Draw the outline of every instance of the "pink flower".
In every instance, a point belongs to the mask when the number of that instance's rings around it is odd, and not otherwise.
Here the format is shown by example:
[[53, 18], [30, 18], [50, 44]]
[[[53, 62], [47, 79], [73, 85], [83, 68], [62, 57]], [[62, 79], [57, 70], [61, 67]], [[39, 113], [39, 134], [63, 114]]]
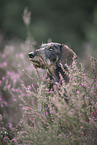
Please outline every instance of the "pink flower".
[[0, 81], [0, 85], [2, 83], [1, 79]]
[[12, 128], [12, 124], [10, 122], [9, 124], [9, 128]]
[[2, 80], [5, 80], [5, 77], [2, 77]]
[[29, 110], [33, 110], [33, 108], [26, 106], [26, 110], [31, 109]]
[[6, 54], [2, 54], [2, 58], [5, 58], [6, 56]]
[[1, 108], [5, 107], [3, 106], [5, 105], [1, 104]]
[[97, 120], [97, 109], [95, 112], [91, 112], [91, 114], [94, 120]]
[[14, 97], [13, 101], [16, 102], [17, 101]]
[[4, 67], [7, 66], [7, 62], [3, 62], [3, 65]]

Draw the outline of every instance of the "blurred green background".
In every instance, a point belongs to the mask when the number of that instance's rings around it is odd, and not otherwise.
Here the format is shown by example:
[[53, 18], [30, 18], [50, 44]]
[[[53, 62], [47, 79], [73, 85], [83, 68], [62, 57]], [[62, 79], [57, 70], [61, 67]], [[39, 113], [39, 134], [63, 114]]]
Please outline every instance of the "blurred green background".
[[13, 39], [18, 40], [26, 40], [27, 36], [27, 30], [23, 21], [23, 13], [26, 6], [30, 12], [31, 10], [31, 22], [29, 28], [31, 35], [32, 38], [37, 41], [37, 42], [39, 46], [42, 42], [44, 43], [48, 41], [48, 39], [51, 39], [52, 41], [66, 44], [74, 50], [75, 50], [77, 54], [81, 56], [82, 55], [86, 52], [88, 54], [92, 55], [97, 56], [97, 0], [0, 0], [0, 49], [2, 50], [5, 43], [8, 41]]

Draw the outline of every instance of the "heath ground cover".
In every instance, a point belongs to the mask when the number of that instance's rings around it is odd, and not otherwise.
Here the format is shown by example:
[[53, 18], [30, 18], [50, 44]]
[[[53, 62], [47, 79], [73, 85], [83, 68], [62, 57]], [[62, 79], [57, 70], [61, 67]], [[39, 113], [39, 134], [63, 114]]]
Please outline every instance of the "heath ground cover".
[[28, 56], [29, 51], [34, 50], [34, 44], [36, 43], [28, 38], [25, 43], [21, 43], [12, 42], [5, 46], [3, 52], [0, 52], [0, 141], [2, 145], [9, 144], [37, 145], [72, 145], [93, 145], [97, 144], [97, 59], [93, 57], [90, 57], [88, 63], [80, 63], [78, 66], [77, 60], [73, 62], [72, 67], [68, 67], [69, 71], [70, 81], [67, 85], [64, 81], [61, 76], [62, 86], [58, 82], [54, 86], [54, 90], [50, 91], [48, 87], [49, 83], [49, 79], [46, 79], [46, 72], [40, 69], [36, 70], [30, 62]]

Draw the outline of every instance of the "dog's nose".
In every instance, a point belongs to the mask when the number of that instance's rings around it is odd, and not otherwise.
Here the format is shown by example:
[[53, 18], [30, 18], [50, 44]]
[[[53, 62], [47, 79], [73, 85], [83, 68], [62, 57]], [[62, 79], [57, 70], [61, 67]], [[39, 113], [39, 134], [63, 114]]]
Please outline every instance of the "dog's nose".
[[36, 53], [31, 52], [28, 54], [29, 58], [34, 58], [35, 54]]

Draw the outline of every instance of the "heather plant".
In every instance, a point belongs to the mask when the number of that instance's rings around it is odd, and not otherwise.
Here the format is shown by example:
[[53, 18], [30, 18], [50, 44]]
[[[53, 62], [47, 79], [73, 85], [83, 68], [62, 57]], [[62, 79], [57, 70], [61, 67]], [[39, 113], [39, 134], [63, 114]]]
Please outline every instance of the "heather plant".
[[[28, 57], [27, 55], [29, 51], [33, 50], [34, 46], [34, 41], [33, 44], [30, 44], [30, 40], [28, 38], [25, 42], [25, 44], [21, 42], [19, 43], [18, 41], [18, 44], [14, 42], [10, 42], [9, 44], [5, 46], [4, 51], [0, 53], [0, 114], [2, 118], [2, 120], [0, 124], [0, 141], [3, 145], [6, 142], [10, 141], [14, 136], [14, 134], [16, 131], [15, 127], [17, 126], [22, 116], [22, 110], [20, 106], [19, 105], [21, 101], [19, 97], [20, 93], [22, 97], [23, 96], [27, 96], [30, 95], [25, 92], [23, 92], [22, 85], [23, 84], [25, 84], [25, 87], [29, 88], [29, 86], [35, 86], [33, 87], [33, 91], [35, 89], [34, 87], [37, 87], [37, 83], [34, 81], [33, 80], [34, 85], [32, 83], [32, 78], [31, 80], [32, 75], [33, 77], [35, 76], [35, 72], [33, 68], [29, 62]], [[8, 138], [8, 140], [6, 141], [6, 135]], [[21, 128], [20, 126], [19, 128]]]
[[[19, 104], [21, 103], [21, 99], [19, 97], [20, 95], [24, 97], [25, 96], [26, 97], [30, 95], [26, 93], [22, 87], [22, 84], [26, 86], [25, 87], [29, 88], [32, 87], [33, 91], [37, 86], [37, 84], [35, 80], [36, 75], [32, 65], [29, 63], [28, 56], [28, 52], [32, 50], [34, 50], [34, 46], [36, 42], [32, 41], [31, 43], [29, 36], [25, 42], [26, 43], [23, 43], [19, 41], [17, 42], [13, 41], [8, 43], [5, 47], [3, 51], [4, 52], [0, 52], [0, 115], [2, 119], [1, 121], [0, 119], [0, 142], [3, 144], [5, 144], [13, 138], [14, 138], [14, 134], [20, 130], [21, 130], [22, 127], [21, 126], [20, 120], [22, 116], [22, 109], [20, 105]], [[32, 76], [34, 77], [32, 83]]]
[[69, 69], [70, 82], [66, 85], [64, 81], [61, 76], [61, 78], [62, 84], [56, 83], [54, 86], [54, 90], [49, 90], [48, 85], [50, 80], [45, 77], [43, 77], [42, 82], [37, 84], [39, 85], [38, 86], [36, 90], [31, 90], [31, 86], [29, 89], [23, 85], [24, 92], [28, 94], [27, 98], [23, 96], [21, 97], [22, 101], [21, 105], [23, 109], [22, 123], [23, 129], [22, 127], [22, 131], [19, 131], [11, 142], [11, 143], [26, 144], [48, 145], [49, 144], [53, 145], [53, 144], [57, 145], [70, 144], [74, 145], [83, 144], [89, 145], [97, 144], [97, 138], [96, 140], [97, 132], [97, 75], [96, 70], [97, 72], [96, 64], [97, 66], [97, 61], [95, 58], [91, 57], [90, 66], [91, 64], [91, 69], [93, 73], [91, 77], [90, 74], [85, 71], [85, 67], [82, 63], [79, 69], [78, 68], [76, 63], [74, 60], [72, 67], [67, 69]]
[[1, 54], [0, 61], [0, 142], [3, 144], [7, 144], [9, 141], [9, 144], [46, 144], [44, 145], [51, 144], [92, 144], [96, 144], [97, 142], [96, 135], [97, 137], [97, 59], [90, 56], [90, 62], [88, 62], [90, 69], [87, 70], [84, 65], [85, 64], [80, 64], [80, 67], [78, 68], [75, 60], [73, 64], [69, 69], [70, 83], [66, 84], [60, 75], [62, 83], [63, 84], [55, 83], [54, 90], [49, 90], [49, 86], [50, 80], [46, 76], [45, 72], [41, 70], [36, 70], [30, 62], [27, 56], [28, 52], [34, 49], [34, 41], [31, 45], [28, 38], [24, 44], [12, 44], [6, 45], [4, 50]]
[[[20, 42], [12, 44], [12, 43], [5, 46], [4, 50], [1, 54], [0, 61], [0, 142], [3, 144], [12, 144], [34, 145], [32, 144], [41, 145], [65, 145], [63, 144], [70, 145], [79, 145], [84, 144], [88, 145], [88, 144], [92, 145], [97, 144], [97, 138], [96, 140], [97, 132], [97, 59], [93, 57], [90, 57], [90, 62], [88, 62], [89, 69], [87, 70], [83, 63], [78, 69], [76, 60], [73, 62], [72, 67], [68, 67], [69, 73], [70, 81], [67, 85], [63, 80], [61, 74], [60, 76], [62, 84], [58, 83], [55, 83], [54, 90], [49, 90], [50, 81], [47, 77], [44, 71], [35, 69], [28, 59], [27, 53], [34, 50], [35, 41], [30, 38], [30, 34], [28, 33], [29, 36], [25, 42], [25, 44]], [[30, 21], [30, 16], [31, 14], [27, 12], [27, 9], [25, 9], [23, 18], [28, 30], [28, 28]]]

